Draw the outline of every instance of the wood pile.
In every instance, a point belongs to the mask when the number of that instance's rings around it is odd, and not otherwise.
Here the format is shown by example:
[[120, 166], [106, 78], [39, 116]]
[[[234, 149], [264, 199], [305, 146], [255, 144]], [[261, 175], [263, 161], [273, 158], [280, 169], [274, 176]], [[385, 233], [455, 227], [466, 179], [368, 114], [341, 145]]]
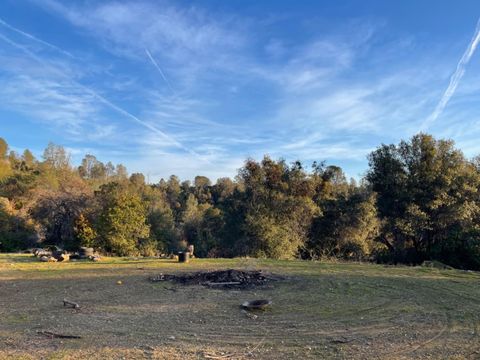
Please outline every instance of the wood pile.
[[246, 288], [263, 285], [266, 283], [275, 279], [262, 273], [262, 271], [246, 271], [231, 269], [227, 270], [191, 273], [178, 275], [160, 274], [149, 279], [153, 282], [164, 281], [172, 281], [186, 285], [201, 285], [214, 288]]

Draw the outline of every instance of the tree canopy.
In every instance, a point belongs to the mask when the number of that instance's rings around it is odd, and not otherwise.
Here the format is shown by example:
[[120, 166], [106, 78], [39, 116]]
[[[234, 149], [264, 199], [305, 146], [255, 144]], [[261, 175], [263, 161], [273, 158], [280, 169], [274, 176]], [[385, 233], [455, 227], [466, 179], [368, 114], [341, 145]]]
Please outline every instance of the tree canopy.
[[81, 246], [92, 246], [103, 252], [121, 255], [154, 255], [184, 250], [188, 243], [195, 246], [197, 256], [206, 257], [254, 256], [281, 259], [318, 259], [332, 257], [383, 262], [418, 264], [425, 260], [438, 260], [460, 268], [480, 269], [480, 157], [469, 160], [449, 140], [435, 139], [430, 135], [421, 133], [397, 144], [382, 144], [368, 156], [369, 166], [364, 179], [348, 180], [340, 167], [317, 160], [309, 167], [299, 161], [289, 163], [266, 156], [260, 161], [247, 159], [235, 179], [221, 178], [214, 183], [205, 176], [198, 175], [190, 183], [173, 175], [154, 184], [148, 183], [142, 173], [129, 174], [123, 165], [100, 161], [93, 155], [87, 153], [78, 167], [72, 166], [69, 154], [62, 146], [49, 143], [40, 161], [27, 149], [20, 155], [10, 150], [6, 141], [0, 138], [0, 251], [22, 250], [36, 245], [52, 244], [73, 250]]

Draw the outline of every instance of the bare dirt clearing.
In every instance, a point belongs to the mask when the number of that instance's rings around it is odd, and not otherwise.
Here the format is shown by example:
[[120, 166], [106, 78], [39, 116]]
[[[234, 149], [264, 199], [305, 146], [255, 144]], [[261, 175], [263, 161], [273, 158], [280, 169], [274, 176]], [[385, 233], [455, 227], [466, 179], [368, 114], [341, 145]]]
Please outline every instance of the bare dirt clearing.
[[[390, 267], [368, 264], [344, 264], [244, 259], [222, 260], [195, 260], [188, 264], [180, 264], [167, 260], [114, 258], [98, 263], [39, 263], [24, 255], [0, 255], [0, 359], [296, 359], [480, 359], [480, 274], [427, 268]], [[147, 279], [162, 273], [179, 274], [232, 268], [242, 270], [260, 270], [285, 277], [265, 286], [242, 289], [223, 289], [170, 282], [152, 282]], [[245, 301], [264, 298], [274, 300], [270, 309], [248, 317], [238, 306]], [[79, 336], [81, 339], [64, 339], [45, 336], [41, 332]], [[78, 309], [62, 306], [65, 298], [80, 304]]]

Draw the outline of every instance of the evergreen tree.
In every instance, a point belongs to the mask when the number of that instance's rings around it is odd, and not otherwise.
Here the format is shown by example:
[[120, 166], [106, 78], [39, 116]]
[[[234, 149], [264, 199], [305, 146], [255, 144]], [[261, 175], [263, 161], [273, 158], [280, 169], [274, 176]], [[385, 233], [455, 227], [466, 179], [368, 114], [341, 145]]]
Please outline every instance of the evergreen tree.
[[97, 199], [101, 208], [96, 226], [96, 230], [99, 236], [100, 243], [106, 251], [114, 253], [121, 256], [135, 254], [138, 250], [137, 246], [141, 240], [149, 237], [149, 227], [147, 223], [147, 214], [145, 205], [143, 204], [139, 195], [116, 183], [110, 183], [102, 186], [96, 194]]

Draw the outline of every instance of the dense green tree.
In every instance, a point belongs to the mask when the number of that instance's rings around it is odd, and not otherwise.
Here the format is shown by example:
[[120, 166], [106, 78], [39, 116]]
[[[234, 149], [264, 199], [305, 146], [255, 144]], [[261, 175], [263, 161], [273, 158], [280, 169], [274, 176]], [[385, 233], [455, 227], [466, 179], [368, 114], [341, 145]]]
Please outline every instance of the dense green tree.
[[210, 203], [212, 197], [210, 189], [211, 189], [211, 180], [204, 176], [196, 176], [194, 180], [194, 187], [193, 191], [198, 201], [203, 204], [204, 203]]
[[322, 203], [323, 214], [315, 219], [312, 224], [311, 234], [305, 248], [305, 255], [307, 258], [338, 257], [349, 259], [366, 259], [375, 251], [382, 248], [376, 241], [379, 229], [379, 221], [377, 215], [375, 204], [375, 196], [359, 189], [350, 194], [343, 194], [334, 199], [329, 199]]
[[21, 156], [9, 150], [6, 142], [0, 138], [0, 224], [0, 251], [15, 250], [34, 245], [37, 240], [71, 249], [81, 246], [93, 246], [102, 251], [124, 255], [130, 254], [153, 255], [183, 250], [187, 243], [195, 245], [197, 256], [252, 256], [278, 258], [307, 258], [340, 257], [344, 259], [374, 259], [381, 261], [416, 263], [429, 259], [436, 259], [458, 267], [480, 270], [480, 156], [468, 161], [449, 140], [436, 140], [427, 134], [418, 134], [408, 141], [403, 141], [396, 145], [383, 145], [369, 155], [369, 170], [361, 182], [348, 181], [341, 168], [316, 161], [308, 172], [300, 161], [289, 164], [282, 160], [275, 161], [266, 156], [262, 161], [247, 160], [235, 179], [221, 178], [213, 185], [207, 177], [197, 176], [192, 183], [173, 176], [154, 185], [146, 184], [144, 174], [137, 173], [129, 176], [124, 165], [103, 164], [92, 155], [86, 155], [78, 169], [71, 168], [68, 154], [63, 147], [50, 143], [44, 153], [43, 161], [37, 161], [29, 150], [25, 150]]
[[21, 207], [21, 204], [25, 202], [30, 195], [30, 193], [37, 185], [39, 181], [38, 175], [31, 173], [15, 172], [17, 173], [12, 173], [1, 181], [0, 190], [0, 196], [5, 197], [17, 204], [16, 207]]
[[473, 163], [466, 160], [462, 153], [455, 149], [452, 141], [444, 140], [435, 140], [432, 136], [420, 133], [407, 142], [403, 141], [398, 145], [383, 145], [369, 156], [370, 169], [366, 177], [373, 190], [378, 194], [377, 207], [382, 224], [380, 239], [389, 249], [391, 255], [395, 261], [419, 262], [426, 259], [436, 259], [457, 265], [468, 259], [459, 259], [453, 248], [458, 248], [458, 253], [466, 253], [461, 248], [468, 245], [462, 239], [477, 229], [480, 223], [480, 206], [478, 189], [480, 188], [480, 174]]
[[168, 202], [165, 189], [160, 186], [143, 186], [142, 191], [142, 201], [147, 207], [147, 222], [150, 227], [150, 240], [149, 245], [155, 247], [157, 252], [172, 252], [179, 251], [180, 231], [176, 226], [173, 212]]
[[196, 253], [201, 256], [208, 257], [220, 257], [222, 253], [221, 243], [224, 232], [225, 221], [224, 223], [224, 215], [220, 209], [209, 206], [204, 212], [203, 218], [198, 230], [198, 244], [196, 244]]
[[173, 212], [176, 222], [179, 223], [180, 221], [182, 209], [181, 196], [182, 198], [182, 190], [179, 178], [175, 175], [171, 175], [167, 181], [163, 183], [165, 193], [166, 193], [167, 200]]
[[230, 178], [219, 178], [216, 183], [211, 189], [212, 195], [212, 199], [215, 204], [219, 204], [225, 202], [225, 200], [232, 196], [237, 186]]
[[95, 227], [99, 237], [99, 242], [106, 251], [114, 253], [118, 255], [130, 255], [135, 254], [139, 251], [137, 246], [141, 240], [148, 238], [150, 230], [147, 221], [147, 213], [145, 205], [142, 202], [140, 196], [127, 188], [117, 183], [111, 183], [101, 186], [100, 190], [96, 192], [96, 196], [100, 209], [97, 222]]
[[[319, 209], [310, 197], [303, 195], [309, 192], [308, 177], [297, 162], [290, 167], [282, 160], [277, 162], [265, 157], [260, 164], [252, 160], [248, 160], [240, 171], [238, 179], [241, 183], [244, 190], [241, 195], [243, 206], [242, 211], [244, 218], [241, 230], [237, 232], [239, 239], [236, 245], [239, 252], [244, 252], [248, 255], [276, 258], [291, 258], [297, 256], [299, 250], [305, 244], [312, 219], [319, 213]], [[299, 182], [304, 184], [304, 188], [298, 186]], [[296, 176], [289, 176], [294, 172]]]
[[97, 233], [88, 219], [83, 213], [80, 213], [74, 223], [74, 235], [77, 241], [76, 243], [80, 246], [89, 247], [98, 247], [98, 244], [96, 242], [97, 237]]
[[220, 210], [212, 207], [212, 205], [205, 203], [200, 205], [194, 194], [189, 194], [186, 203], [185, 209], [182, 215], [183, 236], [186, 243], [195, 245], [195, 252], [198, 256], [205, 257], [209, 255], [215, 255], [219, 253], [220, 238], [223, 227], [223, 218]]
[[197, 188], [208, 188], [210, 185], [211, 187], [211, 182], [209, 178], [204, 176], [196, 176], [194, 180], [194, 186]]
[[165, 252], [172, 252], [179, 251], [179, 245], [180, 237], [179, 232], [175, 225], [173, 213], [171, 209], [166, 202], [157, 202], [149, 212], [148, 215], [148, 223], [150, 226], [150, 238], [156, 241], [157, 245], [156, 246], [158, 250]]
[[145, 178], [145, 177], [143, 174], [139, 173], [133, 173], [130, 177], [129, 179], [130, 183], [137, 187], [142, 187], [146, 185]]

